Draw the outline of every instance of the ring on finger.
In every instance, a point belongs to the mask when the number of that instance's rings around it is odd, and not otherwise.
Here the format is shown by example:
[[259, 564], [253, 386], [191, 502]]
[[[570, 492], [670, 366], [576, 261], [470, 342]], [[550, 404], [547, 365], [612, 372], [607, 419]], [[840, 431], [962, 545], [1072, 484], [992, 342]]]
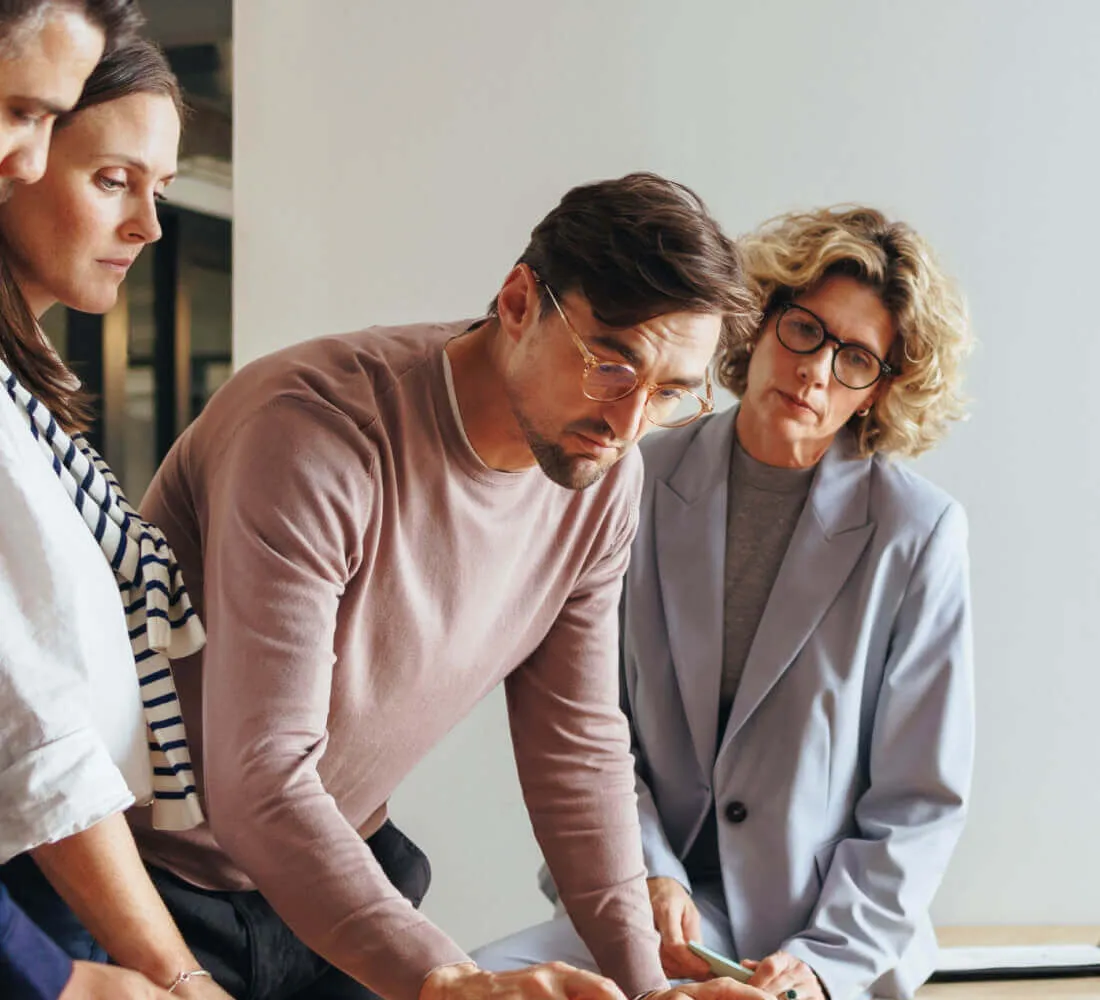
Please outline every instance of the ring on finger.
[[777, 994], [778, 1000], [798, 1000], [798, 994], [796, 989], [791, 988]]

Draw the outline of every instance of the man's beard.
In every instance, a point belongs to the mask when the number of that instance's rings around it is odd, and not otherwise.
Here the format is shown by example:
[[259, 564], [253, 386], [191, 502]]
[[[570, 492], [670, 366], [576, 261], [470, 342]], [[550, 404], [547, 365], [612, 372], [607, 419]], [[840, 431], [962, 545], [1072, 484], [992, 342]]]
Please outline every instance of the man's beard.
[[[573, 490], [583, 490], [599, 481], [622, 456], [622, 452], [607, 464], [601, 464], [594, 459], [568, 454], [562, 445], [545, 437], [537, 431], [521, 411], [516, 410], [515, 414], [529, 446], [543, 473], [553, 482], [562, 487]], [[601, 436], [607, 436], [610, 430], [606, 426], [601, 428], [594, 423], [586, 426], [588, 430]]]

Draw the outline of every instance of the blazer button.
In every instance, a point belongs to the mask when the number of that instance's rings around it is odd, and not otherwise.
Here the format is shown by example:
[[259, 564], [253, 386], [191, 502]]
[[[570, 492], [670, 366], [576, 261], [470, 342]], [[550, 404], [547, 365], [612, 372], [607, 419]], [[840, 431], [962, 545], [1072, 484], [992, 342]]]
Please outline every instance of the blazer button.
[[732, 801], [727, 804], [725, 808], [725, 816], [728, 822], [732, 824], [740, 824], [747, 818], [748, 812], [746, 807], [741, 801]]

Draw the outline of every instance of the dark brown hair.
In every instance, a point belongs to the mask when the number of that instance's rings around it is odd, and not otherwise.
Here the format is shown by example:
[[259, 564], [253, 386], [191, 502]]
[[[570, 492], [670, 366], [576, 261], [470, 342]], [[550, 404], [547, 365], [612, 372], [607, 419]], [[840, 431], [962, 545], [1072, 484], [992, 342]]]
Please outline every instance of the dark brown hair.
[[[76, 381], [49, 343], [22, 296], [8, 262], [10, 254], [0, 235], [0, 356], [27, 390], [36, 396], [52, 413], [67, 432], [86, 429], [91, 417], [91, 399], [76, 386]], [[103, 58], [87, 81], [80, 99], [71, 112], [59, 118], [55, 129], [64, 129], [82, 110], [135, 94], [152, 93], [170, 97], [181, 114], [183, 108], [179, 85], [160, 49], [150, 42], [138, 39], [129, 41]]]
[[121, 99], [134, 94], [155, 94], [170, 97], [182, 118], [184, 106], [178, 81], [161, 49], [146, 39], [135, 39], [119, 47], [102, 59], [86, 81], [79, 100], [72, 110], [58, 118], [56, 129], [63, 129], [81, 112], [91, 107]]
[[[531, 233], [530, 242], [518, 261], [528, 265], [559, 296], [575, 290], [586, 298], [596, 319], [609, 326], [624, 328], [669, 312], [712, 312], [724, 315], [723, 343], [751, 310], [736, 244], [725, 235], [700, 198], [687, 187], [652, 173], [641, 172], [572, 188]], [[545, 292], [540, 305], [545, 316], [554, 308]], [[497, 313], [495, 299], [489, 313]]]
[[100, 29], [105, 35], [105, 52], [109, 53], [116, 48], [131, 41], [144, 21], [136, 0], [0, 0], [0, 44], [4, 44], [16, 37], [24, 25], [30, 27], [33, 20], [43, 17], [52, 7], [73, 10], [84, 15], [90, 24]]

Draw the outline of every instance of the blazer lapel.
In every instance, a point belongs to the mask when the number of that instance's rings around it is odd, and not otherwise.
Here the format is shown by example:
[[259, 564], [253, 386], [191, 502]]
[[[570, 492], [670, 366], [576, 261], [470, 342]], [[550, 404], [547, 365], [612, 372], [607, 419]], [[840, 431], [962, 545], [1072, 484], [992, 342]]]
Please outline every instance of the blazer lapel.
[[804, 646], [849, 576], [871, 536], [875, 524], [869, 518], [871, 460], [859, 458], [853, 438], [846, 432], [839, 434], [821, 462], [751, 646], [722, 743], [723, 752]]
[[718, 704], [723, 644], [723, 600], [727, 489], [735, 409], [707, 421], [690, 442], [672, 476], [654, 483], [655, 536], [658, 576], [671, 655], [700, 768], [706, 775], [712, 771], [717, 743]]

